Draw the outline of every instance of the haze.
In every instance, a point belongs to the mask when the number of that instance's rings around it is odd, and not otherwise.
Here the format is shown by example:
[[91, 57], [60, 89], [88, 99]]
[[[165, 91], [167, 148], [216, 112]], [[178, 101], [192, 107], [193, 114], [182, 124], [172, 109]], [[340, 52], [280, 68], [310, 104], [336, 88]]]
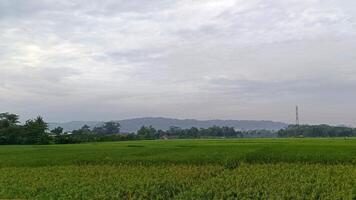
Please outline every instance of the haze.
[[106, 120], [148, 116], [206, 119], [262, 119], [286, 122], [294, 122], [294, 106], [299, 104], [301, 123], [323, 123], [356, 125], [356, 0], [199, 0], [195, 1], [141, 0], [112, 1], [66, 0], [57, 1], [43, 0], [0, 0], [0, 110], [20, 114], [24, 119], [41, 115], [48, 121], [95, 120]]

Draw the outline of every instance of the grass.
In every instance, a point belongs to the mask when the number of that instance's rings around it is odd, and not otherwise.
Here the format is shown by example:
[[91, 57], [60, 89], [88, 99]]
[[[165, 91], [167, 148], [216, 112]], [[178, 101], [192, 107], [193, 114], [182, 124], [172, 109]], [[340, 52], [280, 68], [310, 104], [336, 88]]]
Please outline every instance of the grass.
[[356, 139], [244, 139], [242, 140], [179, 140], [157, 141], [143, 141], [96, 143], [68, 145], [22, 146], [0, 146], [0, 199], [9, 199], [13, 198], [22, 199], [351, 199], [356, 198]]

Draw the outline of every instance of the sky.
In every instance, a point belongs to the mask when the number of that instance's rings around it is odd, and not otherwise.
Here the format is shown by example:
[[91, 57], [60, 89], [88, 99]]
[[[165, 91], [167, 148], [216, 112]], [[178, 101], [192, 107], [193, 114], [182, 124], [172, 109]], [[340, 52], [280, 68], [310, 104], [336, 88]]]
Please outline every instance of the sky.
[[153, 116], [204, 119], [246, 119], [279, 121], [293, 123], [295, 119], [295, 106], [299, 105], [301, 123], [317, 124], [321, 123], [356, 125], [356, 0], [142, 0], [0, 0], [0, 112], [9, 112], [19, 114], [22, 120], [41, 115], [48, 121], [59, 122], [78, 120], [109, 120]]

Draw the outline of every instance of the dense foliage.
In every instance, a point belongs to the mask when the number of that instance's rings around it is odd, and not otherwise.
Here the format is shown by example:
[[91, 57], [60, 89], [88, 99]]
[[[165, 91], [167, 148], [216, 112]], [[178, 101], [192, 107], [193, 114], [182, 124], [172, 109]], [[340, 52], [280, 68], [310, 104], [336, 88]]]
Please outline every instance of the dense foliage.
[[63, 132], [63, 128], [59, 127], [54, 129], [49, 132], [47, 123], [40, 116], [34, 119], [27, 120], [24, 124], [19, 124], [19, 116], [14, 114], [6, 113], [0, 113], [0, 144], [45, 144], [56, 143], [60, 144], [77, 143], [87, 142], [102, 141], [115, 141], [135, 139], [137, 137], [131, 137], [134, 135], [119, 135], [120, 128], [120, 124], [115, 122], [107, 122], [102, 125], [104, 126], [96, 127], [92, 130], [87, 125], [78, 130], [74, 131], [70, 134], [65, 132]]
[[85, 125], [81, 128], [77, 130], [72, 131], [72, 133], [63, 132], [63, 130], [60, 126], [50, 131], [53, 135], [53, 142], [57, 144], [68, 144], [88, 142], [114, 141], [119, 141], [132, 140], [136, 138], [134, 134], [120, 134], [120, 124], [116, 122], [105, 122], [102, 126], [91, 129], [89, 126]]
[[[138, 133], [115, 134], [103, 132], [102, 130], [108, 130], [104, 127], [112, 127], [111, 121], [103, 125], [103, 127], [96, 127], [92, 129], [86, 125], [79, 129], [74, 131], [70, 134], [61, 132], [62, 129], [59, 126], [50, 132], [55, 133], [54, 138], [54, 143], [61, 144], [80, 143], [84, 142], [107, 141], [116, 141], [139, 140], [144, 140], [167, 139], [173, 139], [177, 138], [181, 139], [219, 137], [229, 137], [231, 138], [242, 137], [242, 131], [235, 131], [235, 129], [231, 127], [218, 127], [216, 126], [204, 129], [203, 127], [199, 129], [194, 127], [187, 129], [183, 129], [176, 127], [172, 127], [168, 130], [165, 131], [156, 129], [151, 126], [143, 126], [136, 132]], [[120, 125], [117, 123], [118, 127]]]
[[88, 142], [115, 141], [138, 140], [146, 139], [146, 140], [174, 138], [178, 138], [182, 139], [186, 138], [200, 138], [217, 137], [230, 138], [243, 137], [243, 134], [249, 134], [250, 132], [237, 131], [232, 127], [221, 127], [215, 126], [208, 128], [201, 128], [199, 129], [194, 127], [187, 129], [182, 129], [178, 127], [172, 127], [168, 130], [157, 130], [151, 126], [143, 126], [135, 133], [125, 133], [127, 134], [120, 133], [120, 124], [117, 122], [106, 122], [101, 126], [92, 128], [86, 125], [81, 128], [70, 133], [64, 132], [63, 127], [57, 127], [52, 130], [48, 131], [47, 123], [40, 117], [32, 120], [28, 120], [25, 124], [20, 125], [18, 120], [19, 118], [16, 114], [2, 113], [0, 116], [0, 144], [47, 144], [51, 143], [60, 144], [68, 144]]
[[354, 128], [345, 127], [341, 127], [325, 125], [302, 125], [298, 126], [294, 125], [290, 125], [285, 129], [278, 131], [278, 136], [281, 137], [355, 137], [356, 135], [356, 129]]
[[36, 119], [26, 121], [25, 125], [19, 125], [18, 116], [14, 114], [4, 113], [0, 113], [0, 144], [46, 144], [50, 143], [50, 137], [46, 131], [47, 129], [47, 125], [41, 117], [37, 117]]
[[185, 139], [208, 138], [264, 138], [287, 137], [356, 137], [356, 129], [347, 127], [338, 127], [326, 125], [301, 125], [299, 126], [291, 125], [276, 132], [268, 130], [237, 130], [233, 127], [223, 127], [215, 126], [207, 128], [199, 128], [193, 127], [185, 129], [177, 127], [171, 127], [167, 130], [158, 130], [151, 126], [143, 126], [135, 133], [120, 133], [120, 124], [114, 121], [106, 122], [101, 126], [92, 128], [86, 125], [81, 128], [70, 133], [64, 132], [63, 128], [59, 127], [49, 131], [47, 123], [40, 116], [34, 119], [27, 120], [24, 124], [20, 124], [18, 115], [7, 113], [0, 113], [0, 144], [48, 144], [52, 143], [59, 144], [68, 144], [88, 142], [115, 141], [140, 140], [169, 139]]
[[157, 130], [151, 126], [147, 127], [142, 125], [141, 129], [138, 130], [137, 134], [138, 138], [143, 139], [148, 139], [171, 138], [175, 138], [186, 139], [195, 138], [218, 137], [242, 137], [242, 133], [241, 131], [237, 131], [232, 127], [221, 127], [215, 126], [207, 128], [199, 128], [193, 127], [188, 129], [184, 129], [177, 127], [171, 127], [167, 130], [163, 131], [164, 130]]

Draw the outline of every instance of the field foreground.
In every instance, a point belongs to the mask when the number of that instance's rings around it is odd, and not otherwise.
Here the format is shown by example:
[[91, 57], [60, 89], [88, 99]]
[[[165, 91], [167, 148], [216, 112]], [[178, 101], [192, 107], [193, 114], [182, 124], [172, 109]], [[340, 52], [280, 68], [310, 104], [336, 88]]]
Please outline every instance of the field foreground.
[[352, 199], [356, 198], [356, 139], [247, 139], [245, 140], [182, 140], [160, 141], [145, 141], [83, 144], [77, 145], [19, 146], [0, 146], [0, 199], [156, 199]]

